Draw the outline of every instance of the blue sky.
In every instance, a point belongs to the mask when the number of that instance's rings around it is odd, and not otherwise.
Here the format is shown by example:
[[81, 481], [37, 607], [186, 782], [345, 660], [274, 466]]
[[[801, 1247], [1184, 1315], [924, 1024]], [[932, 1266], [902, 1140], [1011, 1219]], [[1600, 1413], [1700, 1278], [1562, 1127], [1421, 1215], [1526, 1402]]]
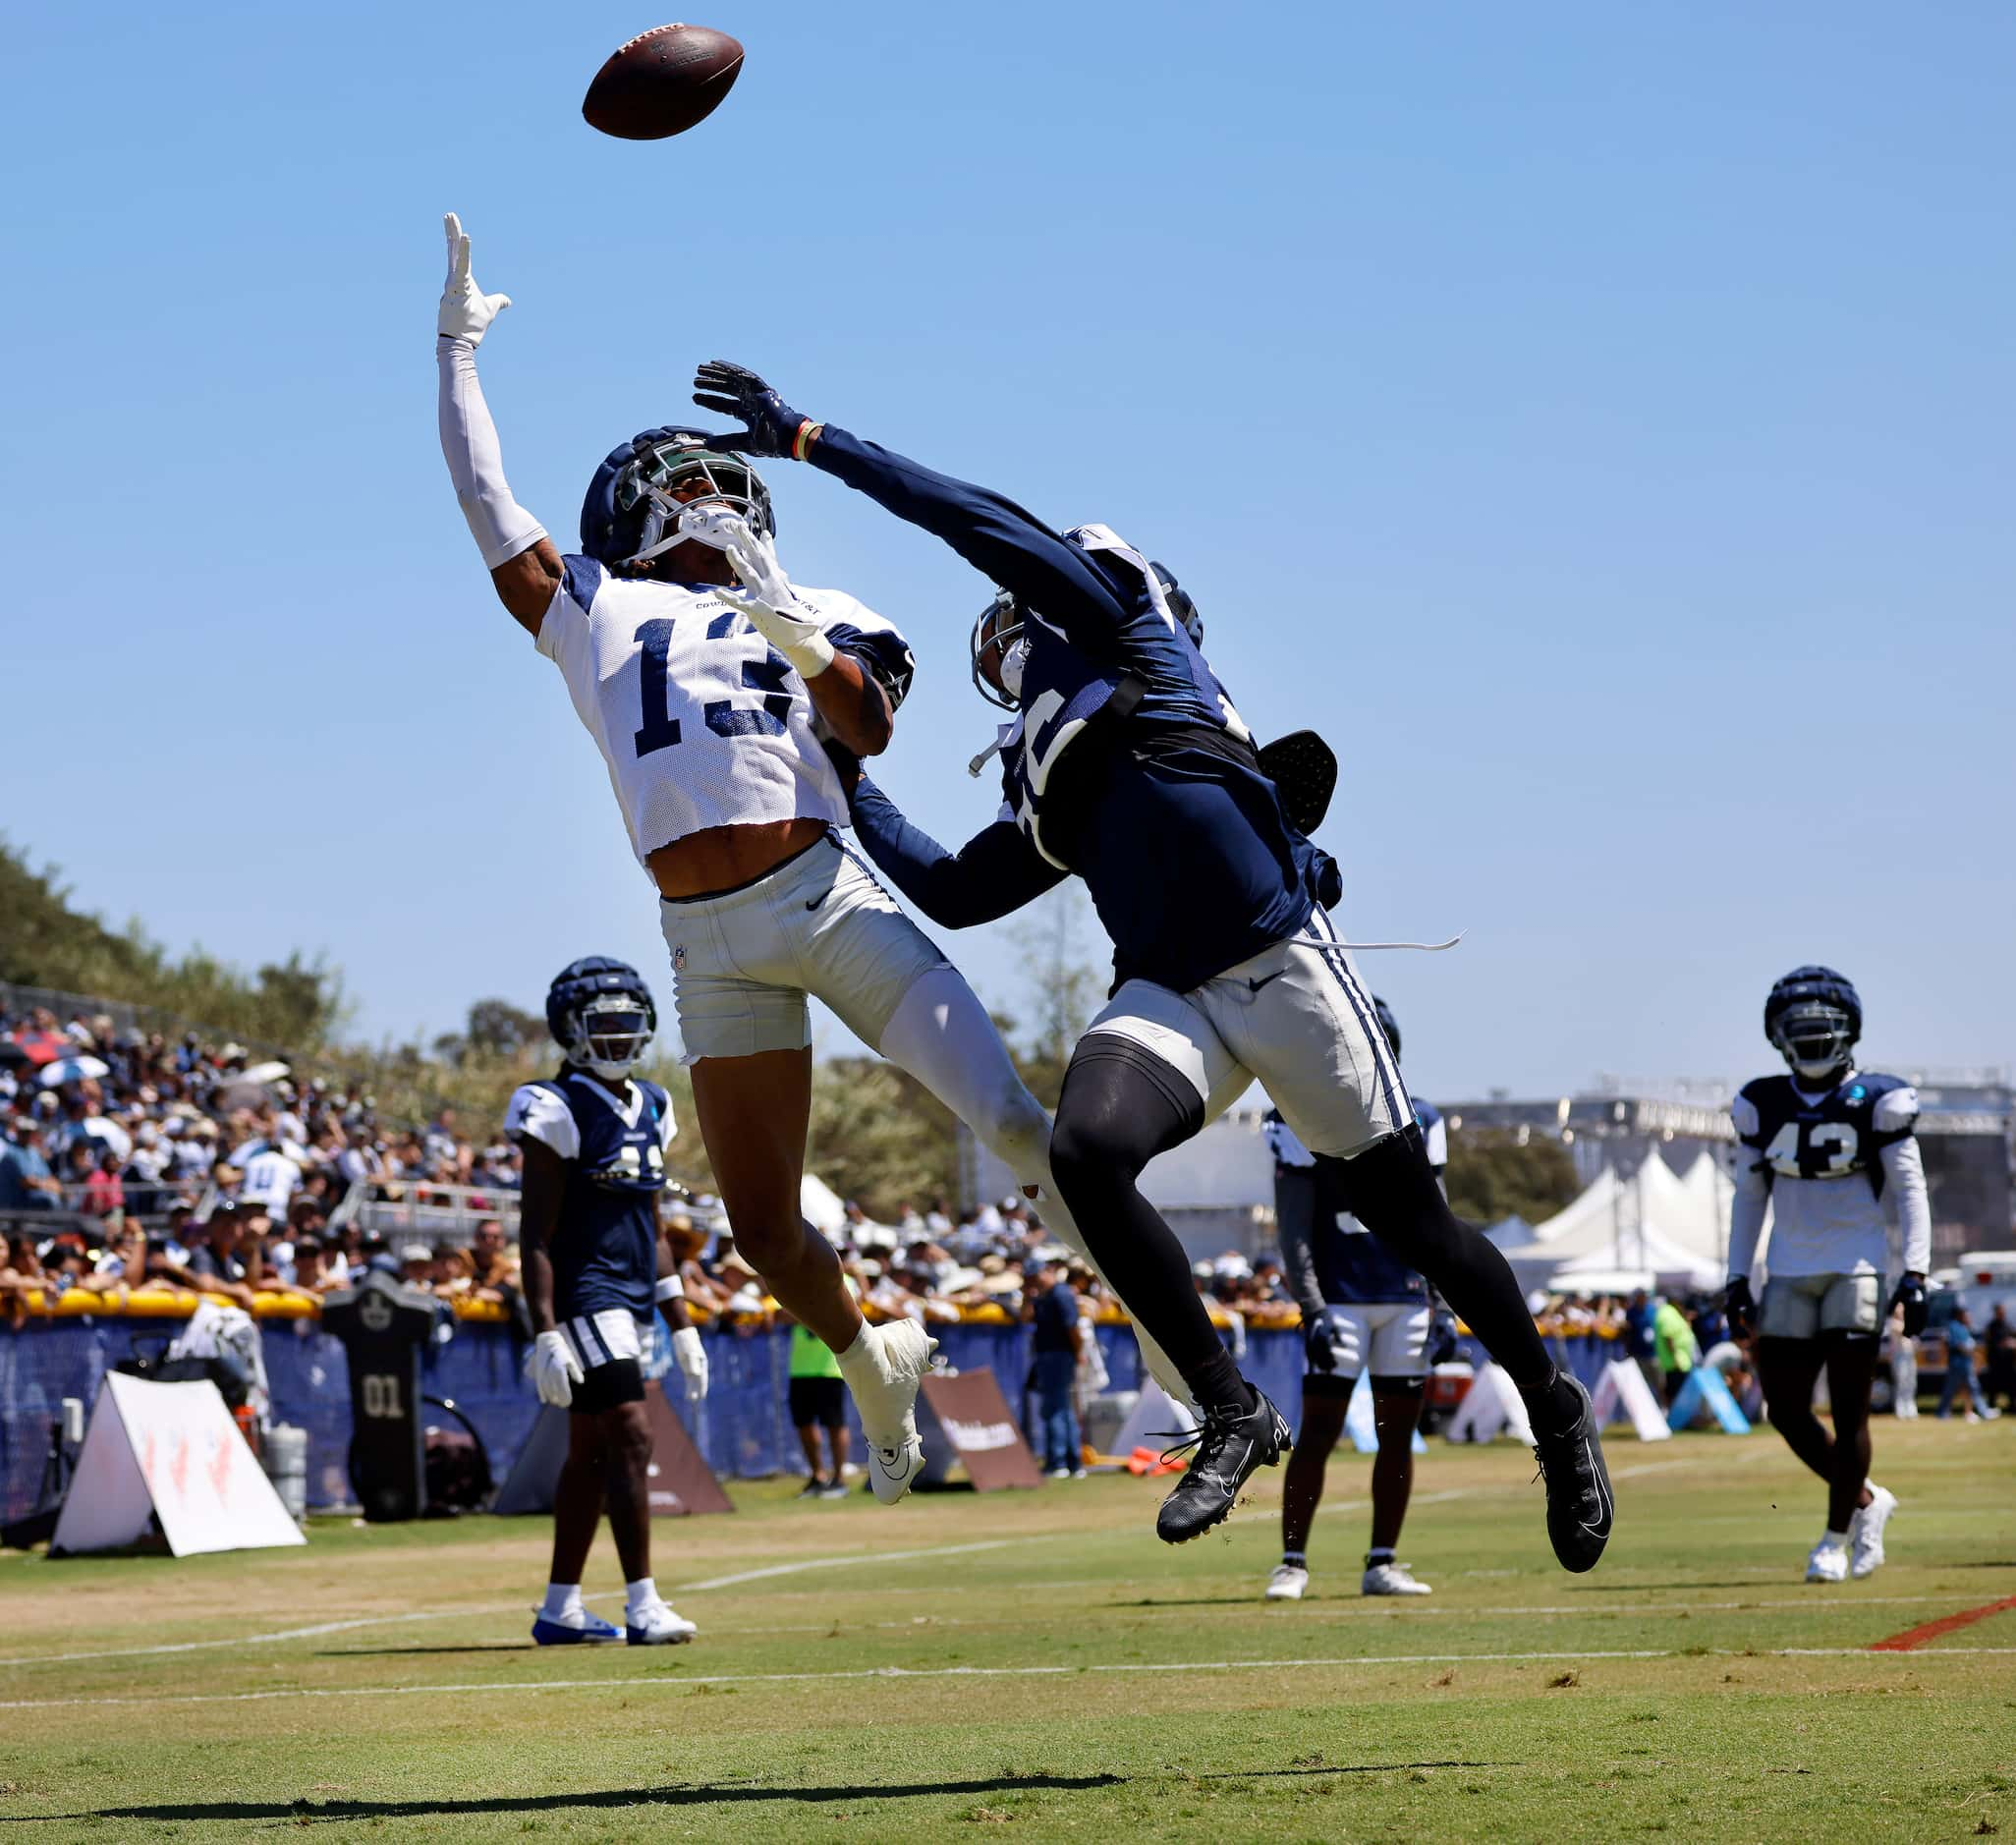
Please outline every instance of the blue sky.
[[[1452, 955], [1372, 957], [1426, 1092], [1562, 1091], [1603, 1071], [1741, 1076], [1771, 1061], [1757, 1025], [1764, 987], [1794, 961], [1828, 960], [1862, 984], [1876, 1059], [1978, 1064], [2016, 1054], [2008, 831], [2016, 562], [2011, 539], [2013, 14], [1993, 4], [1373, 6], [735, 5], [709, 18], [749, 47], [739, 87], [696, 133], [644, 146], [594, 136], [577, 103], [602, 57], [655, 20], [621, 7], [34, 9], [11, 23], [0, 222], [12, 284], [1, 295], [0, 531], [20, 573], [6, 623], [7, 762], [0, 829], [66, 869], [84, 903], [247, 962], [300, 945], [343, 966], [368, 1034], [447, 1029], [483, 993], [534, 1003], [553, 968], [585, 950], [625, 954], [669, 987], [651, 898], [560, 683], [495, 602], [447, 485], [432, 423], [441, 211], [462, 212], [483, 286], [515, 296], [481, 359], [516, 493], [564, 538], [595, 460], [634, 429], [684, 414], [693, 361], [719, 354], [758, 366], [805, 410], [1014, 493], [1059, 523], [1101, 518], [1173, 566], [1206, 614], [1210, 656], [1259, 734], [1316, 726], [1344, 763], [1323, 841], [1346, 867], [1345, 927], [1367, 938], [1470, 933]], [[988, 720], [967, 684], [963, 637], [985, 588], [958, 560], [822, 476], [775, 465], [782, 555], [800, 581], [846, 587], [907, 628], [922, 668], [883, 779], [948, 841], [990, 818], [994, 792], [962, 771]], [[1010, 925], [950, 942], [988, 998], [1014, 1005], [1024, 976]]]

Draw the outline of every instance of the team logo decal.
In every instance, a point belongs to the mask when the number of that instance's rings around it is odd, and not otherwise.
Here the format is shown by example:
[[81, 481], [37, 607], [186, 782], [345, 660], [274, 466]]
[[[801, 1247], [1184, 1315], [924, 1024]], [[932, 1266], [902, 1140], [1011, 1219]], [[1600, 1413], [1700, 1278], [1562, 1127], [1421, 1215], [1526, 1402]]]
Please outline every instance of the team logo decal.
[[675, 973], [684, 973], [687, 963], [687, 952], [683, 944], [675, 947], [672, 959], [672, 963]]

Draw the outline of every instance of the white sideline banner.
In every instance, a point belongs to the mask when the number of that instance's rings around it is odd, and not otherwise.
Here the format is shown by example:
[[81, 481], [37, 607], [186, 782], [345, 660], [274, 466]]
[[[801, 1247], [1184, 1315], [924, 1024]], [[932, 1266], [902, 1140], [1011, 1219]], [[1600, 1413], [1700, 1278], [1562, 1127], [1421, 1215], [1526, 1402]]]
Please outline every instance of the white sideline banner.
[[1628, 1360], [1614, 1360], [1607, 1365], [1593, 1394], [1593, 1411], [1598, 1429], [1605, 1427], [1620, 1407], [1643, 1441], [1670, 1439], [1672, 1431], [1647, 1380], [1636, 1364]]
[[150, 1517], [157, 1518], [170, 1550], [175, 1556], [307, 1542], [251, 1450], [214, 1384], [206, 1380], [167, 1383], [109, 1372], [98, 1396], [51, 1544], [52, 1551], [80, 1553], [129, 1545], [146, 1535]]

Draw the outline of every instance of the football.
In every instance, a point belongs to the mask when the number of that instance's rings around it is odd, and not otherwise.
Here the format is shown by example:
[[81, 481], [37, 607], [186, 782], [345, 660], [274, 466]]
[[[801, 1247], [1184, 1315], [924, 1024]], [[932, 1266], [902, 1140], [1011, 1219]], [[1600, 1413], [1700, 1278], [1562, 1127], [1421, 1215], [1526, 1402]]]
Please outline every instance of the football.
[[744, 48], [733, 36], [705, 27], [672, 23], [638, 35], [618, 48], [595, 75], [583, 101], [583, 115], [589, 125], [605, 135], [635, 140], [665, 139], [693, 128], [712, 112], [731, 89], [743, 64]]

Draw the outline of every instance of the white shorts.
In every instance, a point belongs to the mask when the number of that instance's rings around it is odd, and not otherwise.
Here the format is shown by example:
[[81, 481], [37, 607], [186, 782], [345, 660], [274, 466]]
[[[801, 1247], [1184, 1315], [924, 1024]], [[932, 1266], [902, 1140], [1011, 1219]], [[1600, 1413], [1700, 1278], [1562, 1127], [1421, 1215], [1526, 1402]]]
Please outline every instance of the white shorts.
[[1414, 1123], [1412, 1105], [1364, 985], [1320, 907], [1302, 935], [1277, 943], [1185, 994], [1140, 978], [1126, 980], [1084, 1034], [1110, 1034], [1144, 1047], [1177, 1074], [1198, 1095], [1205, 1122], [1226, 1110], [1257, 1078], [1303, 1145], [1315, 1153], [1347, 1158]]
[[628, 1310], [615, 1309], [556, 1319], [556, 1326], [586, 1373], [608, 1364], [642, 1359], [644, 1347], [640, 1322]]
[[688, 1065], [708, 1057], [739, 1057], [811, 1045], [808, 994], [820, 998], [862, 1039], [874, 1048], [903, 997], [920, 977], [946, 963], [944, 956], [867, 871], [829, 836], [748, 887], [717, 897], [660, 904], [661, 925], [673, 961], [675, 1009]]
[[1881, 1278], [1873, 1273], [1825, 1273], [1806, 1276], [1769, 1276], [1759, 1305], [1758, 1328], [1760, 1337], [1812, 1341], [1825, 1331], [1874, 1336], [1881, 1320]]
[[1427, 1374], [1426, 1354], [1432, 1313], [1427, 1301], [1406, 1302], [1330, 1305], [1326, 1311], [1339, 1335], [1335, 1348], [1336, 1364], [1333, 1373], [1311, 1370], [1304, 1386], [1326, 1375], [1353, 1381], [1364, 1371], [1375, 1377], [1418, 1378]]

